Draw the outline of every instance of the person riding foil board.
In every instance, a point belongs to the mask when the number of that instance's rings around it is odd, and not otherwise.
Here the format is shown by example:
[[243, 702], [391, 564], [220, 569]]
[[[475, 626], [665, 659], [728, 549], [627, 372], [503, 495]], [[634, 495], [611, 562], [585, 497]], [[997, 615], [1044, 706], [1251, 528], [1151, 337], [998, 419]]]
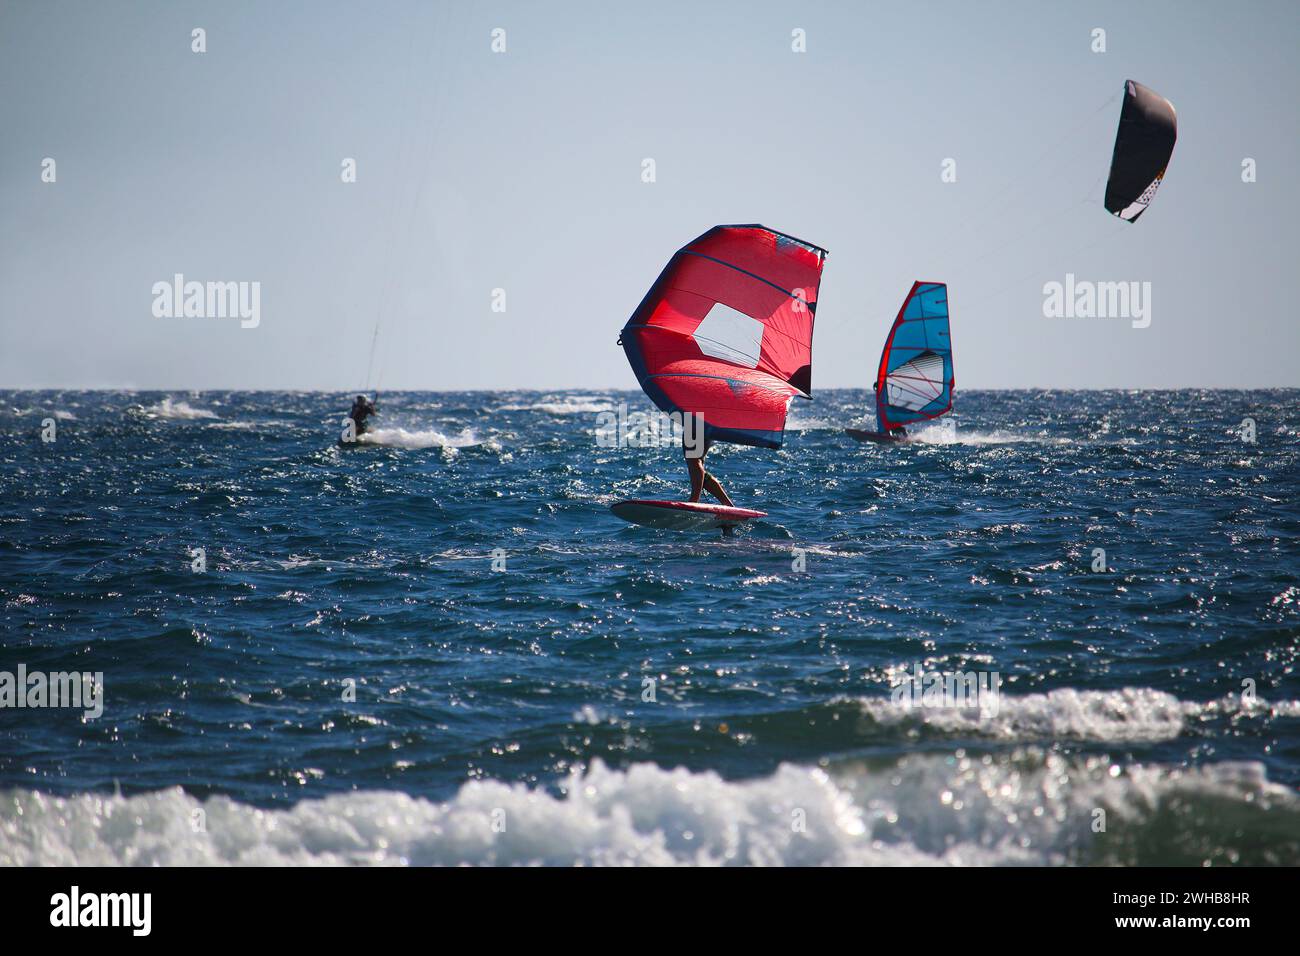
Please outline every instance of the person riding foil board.
[[[819, 284], [827, 252], [819, 246], [756, 224], [718, 225], [678, 250], [627, 321], [618, 340], [644, 392], [660, 410], [681, 419], [683, 449], [691, 488], [688, 502], [628, 501], [611, 506], [617, 515], [638, 523], [651, 517], [656, 507], [675, 522], [685, 514], [706, 515], [720, 510], [741, 511], [705, 465], [705, 457], [714, 441], [778, 450], [783, 444], [787, 414], [793, 398], [811, 399], [812, 339]], [[721, 508], [700, 502], [705, 491], [721, 502]], [[720, 520], [743, 521], [761, 512]]]

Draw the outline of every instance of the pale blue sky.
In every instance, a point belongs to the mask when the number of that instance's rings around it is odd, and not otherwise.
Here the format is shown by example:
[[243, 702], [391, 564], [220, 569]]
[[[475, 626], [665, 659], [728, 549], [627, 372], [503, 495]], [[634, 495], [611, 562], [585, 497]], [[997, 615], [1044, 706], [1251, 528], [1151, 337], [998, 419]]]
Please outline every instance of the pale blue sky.
[[[1297, 264], [1300, 3], [929, 3], [358, 3], [0, 2], [0, 381], [0, 387], [260, 388], [357, 389], [364, 383], [372, 325], [382, 318], [377, 381], [383, 388], [635, 388], [616, 337], [621, 326], [674, 250], [716, 222], [761, 222], [829, 248], [814, 345], [814, 387], [865, 385], [885, 332], [913, 278], [949, 282], [958, 388], [1299, 386], [1300, 330], [1284, 290]], [[1179, 140], [1167, 178], [1149, 212], [1134, 226], [1118, 222], [1099, 206], [1118, 114], [1118, 99], [1098, 110], [1131, 76], [1170, 98], [1179, 112]], [[153, 318], [151, 286], [179, 271], [189, 279], [261, 281], [262, 324]], [[1070, 272], [1083, 279], [1151, 281], [1153, 323], [1042, 317], [1042, 285]], [[359, 183], [340, 183], [343, 158], [358, 159]], [[207, 29], [208, 53], [190, 53], [191, 28]], [[57, 160], [58, 183], [40, 182], [42, 158]], [[1241, 183], [1242, 158], [1258, 161], [1258, 183]], [[508, 53], [490, 52], [492, 28], [506, 29]], [[1090, 52], [1092, 28], [1106, 29], [1108, 53]], [[808, 53], [791, 53], [791, 29], [806, 30]], [[490, 311], [493, 288], [506, 288], [508, 312]], [[644, 157], [657, 161], [657, 183], [640, 182]], [[957, 183], [940, 182], [944, 158], [957, 160]]]

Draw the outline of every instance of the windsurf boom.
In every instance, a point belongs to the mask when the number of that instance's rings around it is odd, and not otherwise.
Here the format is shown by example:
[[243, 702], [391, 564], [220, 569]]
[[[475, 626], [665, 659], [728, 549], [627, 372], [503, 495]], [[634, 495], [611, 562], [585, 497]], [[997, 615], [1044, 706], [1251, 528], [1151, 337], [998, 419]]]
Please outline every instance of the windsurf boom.
[[701, 415], [706, 439], [778, 449], [782, 444], [788, 406], [795, 396], [811, 398], [811, 346], [818, 291], [826, 250], [759, 225], [716, 226], [678, 251], [624, 326], [619, 340], [644, 391], [663, 412]]
[[951, 409], [955, 384], [950, 332], [947, 286], [943, 283], [928, 283], [916, 281], [906, 298], [887, 337], [882, 353], [875, 387], [878, 425], [880, 433], [887, 433], [892, 429], [943, 415]]

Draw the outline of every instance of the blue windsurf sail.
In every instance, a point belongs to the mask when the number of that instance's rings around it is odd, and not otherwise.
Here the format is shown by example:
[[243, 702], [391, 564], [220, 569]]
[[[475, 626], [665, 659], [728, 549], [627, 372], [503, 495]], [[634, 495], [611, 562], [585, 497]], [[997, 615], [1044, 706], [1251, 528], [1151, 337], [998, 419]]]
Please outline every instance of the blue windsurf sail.
[[881, 432], [940, 416], [951, 409], [955, 384], [949, 322], [947, 284], [916, 281], [900, 309], [883, 348], [876, 384], [877, 422]]

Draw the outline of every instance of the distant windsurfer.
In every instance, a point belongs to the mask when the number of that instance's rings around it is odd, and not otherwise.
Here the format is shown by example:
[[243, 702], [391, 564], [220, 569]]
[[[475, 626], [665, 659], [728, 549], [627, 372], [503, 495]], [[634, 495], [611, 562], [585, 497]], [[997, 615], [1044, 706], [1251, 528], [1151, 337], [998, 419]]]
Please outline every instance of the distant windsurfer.
[[723, 506], [734, 507], [733, 502], [716, 478], [704, 468], [704, 459], [712, 443], [700, 433], [697, 438], [692, 438], [690, 428], [683, 433], [683, 449], [691, 484], [691, 494], [689, 501], [693, 503], [699, 502], [702, 492], [707, 489]]
[[367, 431], [366, 420], [373, 415], [377, 414], [377, 404], [363, 395], [358, 395], [347, 416], [354, 422], [356, 436], [363, 434]]

